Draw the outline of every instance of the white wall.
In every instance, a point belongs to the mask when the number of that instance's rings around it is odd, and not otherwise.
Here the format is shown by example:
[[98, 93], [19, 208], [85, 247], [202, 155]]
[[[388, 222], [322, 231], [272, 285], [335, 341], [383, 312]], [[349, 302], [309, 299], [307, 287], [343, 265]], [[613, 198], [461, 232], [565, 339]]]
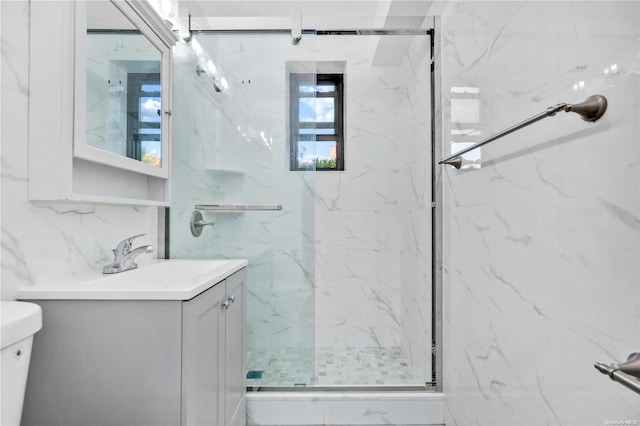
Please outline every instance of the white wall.
[[457, 170], [445, 166], [445, 190], [444, 373], [449, 425], [601, 425], [613, 420], [640, 422], [639, 397], [593, 369], [594, 362], [622, 362], [629, 353], [640, 350], [640, 148], [639, 141], [640, 93], [640, 2], [489, 2], [461, 1], [441, 4], [443, 37], [442, 52], [444, 111], [443, 142], [463, 140], [451, 132], [467, 126], [451, 115], [454, 87], [476, 87], [479, 93], [466, 96], [479, 101], [479, 122], [470, 125], [482, 133], [466, 139], [472, 141], [509, 126], [561, 102], [578, 103], [591, 94], [604, 94], [610, 102], [605, 116], [597, 123], [585, 123], [576, 114], [563, 112], [482, 148], [481, 169]]
[[[1, 2], [2, 67], [1, 72], [2, 95], [1, 100], [1, 182], [2, 188], [1, 219], [1, 299], [6, 300], [15, 299], [15, 290], [22, 285], [36, 285], [50, 280], [67, 279], [86, 274], [100, 276], [102, 267], [113, 259], [111, 250], [122, 239], [135, 234], [148, 233], [146, 237], [139, 240], [140, 244], [157, 244], [157, 208], [67, 203], [30, 203], [27, 197], [28, 177], [27, 173], [29, 68], [29, 1], [19, 1]], [[140, 256], [139, 263], [147, 262], [151, 256]]]

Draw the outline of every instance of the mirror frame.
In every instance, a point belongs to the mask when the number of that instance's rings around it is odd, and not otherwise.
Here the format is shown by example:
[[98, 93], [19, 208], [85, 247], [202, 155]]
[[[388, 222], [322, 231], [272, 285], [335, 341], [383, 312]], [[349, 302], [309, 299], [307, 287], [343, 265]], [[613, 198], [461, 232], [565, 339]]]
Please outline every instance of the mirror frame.
[[85, 45], [79, 41], [85, 39], [87, 32], [86, 1], [75, 1], [75, 61], [74, 65], [75, 79], [74, 110], [74, 138], [73, 149], [74, 157], [81, 159], [164, 179], [169, 179], [171, 151], [170, 147], [171, 133], [171, 93], [172, 89], [171, 68], [171, 50], [178, 37], [170, 30], [149, 4], [145, 1], [121, 0], [109, 0], [134, 25], [161, 54], [161, 101], [162, 109], [161, 132], [161, 166], [157, 167], [122, 155], [113, 153], [87, 144], [86, 126], [87, 78]]

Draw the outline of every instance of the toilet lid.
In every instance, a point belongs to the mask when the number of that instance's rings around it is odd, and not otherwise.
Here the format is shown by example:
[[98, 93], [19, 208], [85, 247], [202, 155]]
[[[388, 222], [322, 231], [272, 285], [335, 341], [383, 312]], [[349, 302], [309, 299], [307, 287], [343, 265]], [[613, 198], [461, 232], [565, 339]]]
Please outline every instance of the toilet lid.
[[0, 304], [0, 341], [2, 349], [28, 337], [34, 334], [42, 328], [42, 312], [40, 306], [34, 303], [13, 301], [2, 301]]

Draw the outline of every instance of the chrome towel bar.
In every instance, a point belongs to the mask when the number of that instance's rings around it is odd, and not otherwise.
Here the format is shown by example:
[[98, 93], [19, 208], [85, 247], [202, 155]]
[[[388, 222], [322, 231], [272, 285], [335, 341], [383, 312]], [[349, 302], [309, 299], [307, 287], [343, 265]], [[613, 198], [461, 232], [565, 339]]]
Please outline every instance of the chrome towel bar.
[[491, 136], [477, 143], [459, 151], [456, 153], [442, 159], [438, 164], [447, 164], [459, 169], [462, 163], [460, 156], [502, 137], [536, 122], [547, 117], [553, 116], [558, 112], [562, 111], [569, 112], [574, 112], [580, 115], [585, 121], [594, 122], [601, 118], [607, 108], [607, 101], [605, 97], [601, 95], [594, 95], [589, 97], [584, 101], [575, 105], [564, 103], [558, 104], [549, 108], [545, 111], [527, 119], [509, 128]]
[[620, 364], [613, 364], [609, 365], [602, 363], [595, 363], [594, 366], [600, 372], [609, 376], [613, 380], [623, 385], [636, 393], [640, 394], [640, 353], [633, 353], [628, 357], [627, 362]]
[[282, 210], [282, 204], [198, 204], [194, 206], [196, 210], [217, 211], [267, 211]]

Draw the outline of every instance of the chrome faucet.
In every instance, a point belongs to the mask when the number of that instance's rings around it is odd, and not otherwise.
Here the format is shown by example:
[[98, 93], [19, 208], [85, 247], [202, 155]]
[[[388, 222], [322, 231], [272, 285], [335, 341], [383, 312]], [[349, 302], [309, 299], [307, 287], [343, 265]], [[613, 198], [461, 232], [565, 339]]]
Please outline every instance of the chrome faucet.
[[153, 246], [149, 245], [141, 246], [131, 250], [133, 240], [147, 234], [140, 234], [128, 238], [120, 242], [114, 250], [112, 250], [114, 254], [114, 261], [103, 268], [103, 273], [108, 274], [117, 273], [137, 268], [137, 264], [135, 260], [137, 256], [143, 253], [153, 253]]

